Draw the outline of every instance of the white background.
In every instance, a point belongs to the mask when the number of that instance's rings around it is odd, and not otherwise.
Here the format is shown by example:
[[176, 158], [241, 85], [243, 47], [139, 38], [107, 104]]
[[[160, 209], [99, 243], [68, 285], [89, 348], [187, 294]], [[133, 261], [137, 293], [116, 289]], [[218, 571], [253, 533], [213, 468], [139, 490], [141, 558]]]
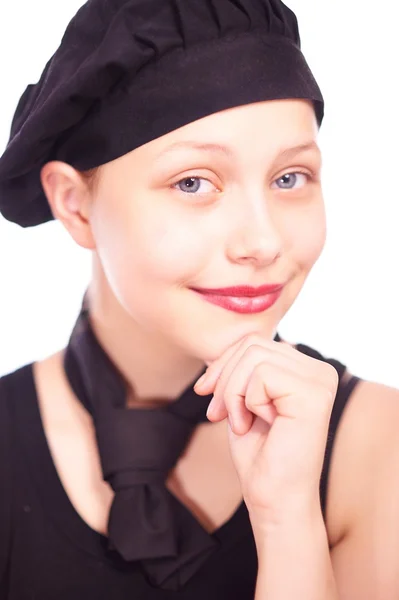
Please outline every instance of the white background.
[[[320, 85], [326, 99], [326, 115], [319, 140], [324, 154], [324, 186], [329, 230], [326, 248], [295, 305], [281, 324], [279, 331], [291, 341], [307, 343], [328, 356], [337, 358], [362, 377], [399, 387], [398, 349], [399, 331], [398, 267], [399, 263], [398, 206], [399, 195], [398, 144], [399, 133], [397, 63], [398, 58], [396, 1], [381, 0], [377, 3], [364, 0], [286, 0], [299, 18], [303, 51]], [[90, 271], [89, 255], [74, 244], [57, 222], [25, 230], [0, 218], [0, 375], [49, 354], [65, 345], [77, 314]], [[0, 2], [0, 153], [6, 145], [10, 123], [17, 101], [28, 83], [37, 81], [45, 64], [58, 45], [66, 25], [80, 5], [82, 0]]]

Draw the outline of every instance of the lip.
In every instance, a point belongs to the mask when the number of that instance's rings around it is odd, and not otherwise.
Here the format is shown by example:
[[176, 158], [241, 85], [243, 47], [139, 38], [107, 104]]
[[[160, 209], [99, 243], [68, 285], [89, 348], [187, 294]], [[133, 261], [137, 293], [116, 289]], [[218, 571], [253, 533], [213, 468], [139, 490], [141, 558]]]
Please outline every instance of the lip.
[[192, 290], [202, 297], [206, 301], [219, 306], [230, 311], [242, 314], [253, 314], [263, 312], [273, 306], [280, 296], [284, 286], [280, 284], [271, 286], [271, 285], [255, 288], [248, 286], [238, 286], [229, 288], [213, 289], [192, 288]]
[[246, 286], [237, 286], [222, 288], [190, 288], [202, 294], [217, 296], [246, 297], [264, 296], [268, 294], [272, 294], [281, 290], [284, 286], [284, 284], [269, 284], [258, 287]]

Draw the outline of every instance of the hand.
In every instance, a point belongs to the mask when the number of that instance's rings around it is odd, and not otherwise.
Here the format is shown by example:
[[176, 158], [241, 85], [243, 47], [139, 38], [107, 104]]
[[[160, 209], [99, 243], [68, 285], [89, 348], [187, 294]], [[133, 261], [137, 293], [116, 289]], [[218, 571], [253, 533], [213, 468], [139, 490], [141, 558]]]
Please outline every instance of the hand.
[[338, 374], [331, 365], [305, 355], [286, 343], [272, 341], [256, 335], [250, 335], [229, 348], [223, 355], [209, 366], [203, 378], [198, 381], [194, 389], [200, 395], [215, 394], [208, 408], [208, 418], [213, 422], [218, 422], [228, 417], [231, 452], [240, 480], [244, 499], [250, 512], [259, 515], [280, 515], [281, 511], [319, 504], [319, 483], [325, 450], [329, 421], [338, 383]]

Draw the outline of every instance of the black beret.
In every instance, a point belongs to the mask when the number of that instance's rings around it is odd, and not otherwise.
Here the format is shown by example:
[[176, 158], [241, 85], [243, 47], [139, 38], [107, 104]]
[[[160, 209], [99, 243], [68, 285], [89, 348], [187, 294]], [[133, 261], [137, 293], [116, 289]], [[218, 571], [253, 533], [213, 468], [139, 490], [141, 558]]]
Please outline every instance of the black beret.
[[324, 107], [322, 95], [301, 51], [297, 20], [293, 12], [280, 0], [89, 0], [78, 12], [68, 26], [59, 47], [47, 64], [38, 83], [27, 87], [19, 102], [13, 120], [9, 142], [0, 160], [0, 211], [5, 218], [27, 228], [53, 219], [40, 180], [41, 167], [50, 160], [62, 160], [81, 170], [88, 170], [117, 158], [141, 145], [188, 123], [218, 111], [253, 102], [284, 98], [303, 98], [313, 101], [318, 122], [322, 122]]

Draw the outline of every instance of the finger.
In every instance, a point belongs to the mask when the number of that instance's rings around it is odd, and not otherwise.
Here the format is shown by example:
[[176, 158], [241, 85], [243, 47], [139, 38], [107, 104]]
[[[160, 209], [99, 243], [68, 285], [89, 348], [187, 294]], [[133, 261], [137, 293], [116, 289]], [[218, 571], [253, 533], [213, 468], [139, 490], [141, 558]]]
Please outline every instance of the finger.
[[212, 392], [223, 368], [234, 355], [245, 339], [246, 338], [242, 338], [231, 346], [217, 359], [210, 364], [203, 376], [198, 379], [194, 386], [196, 393], [200, 395], [206, 395]]
[[284, 369], [271, 365], [264, 361], [264, 356], [260, 355], [260, 358], [255, 365], [252, 360], [250, 370], [241, 368], [233, 374], [226, 387], [224, 398], [225, 405], [228, 412], [230, 425], [233, 432], [238, 435], [244, 435], [251, 429], [255, 416], [260, 418], [270, 425], [272, 424], [277, 414], [272, 397], [268, 394], [265, 383], [265, 380], [275, 377], [276, 371], [284, 372]]
[[246, 390], [250, 376], [255, 366], [261, 362], [267, 360], [272, 360], [272, 355], [271, 351], [260, 346], [253, 345], [246, 348], [242, 354], [238, 350], [225, 367], [216, 384], [212, 401], [208, 411], [214, 421], [224, 420], [229, 412], [233, 429], [239, 431], [243, 431], [246, 427], [250, 427], [252, 418], [245, 406], [245, 396]]
[[265, 363], [261, 363], [254, 368], [247, 386], [245, 399], [247, 409], [251, 411], [252, 414], [260, 418], [271, 426], [273, 423], [278, 413], [276, 408], [273, 403], [273, 399], [269, 396], [265, 385], [265, 381], [273, 376], [271, 372], [273, 367]]
[[[266, 396], [272, 399], [278, 415], [291, 419], [298, 419], [307, 423], [323, 418], [330, 417], [334, 395], [325, 385], [313, 380], [305, 380], [299, 377], [296, 373], [281, 366], [267, 363], [257, 365], [255, 375], [260, 377], [263, 382]], [[248, 407], [254, 414], [258, 414], [256, 403], [246, 397]]]
[[212, 393], [219, 378], [226, 365], [237, 352], [241, 356], [250, 345], [259, 345], [265, 348], [272, 349], [278, 355], [291, 357], [291, 359], [299, 364], [303, 364], [303, 359], [310, 358], [303, 355], [289, 344], [286, 342], [276, 342], [263, 337], [257, 334], [250, 334], [239, 340], [225, 351], [220, 358], [216, 359], [208, 368], [206, 372], [197, 382], [194, 387], [195, 392], [200, 395], [204, 395]]
[[[243, 338], [230, 347], [223, 353], [221, 357], [212, 363], [194, 385], [195, 392], [200, 395], [206, 395], [212, 393], [214, 390], [218, 381], [226, 367], [234, 358], [232, 365], [236, 365], [240, 357], [251, 344], [246, 338]], [[232, 368], [227, 370], [231, 373]]]
[[[236, 364], [240, 358], [251, 345], [261, 345], [264, 347], [270, 347], [271, 341], [264, 339], [257, 335], [250, 335], [244, 337], [231, 347], [209, 367], [207, 374], [207, 384], [215, 386], [229, 362]], [[227, 369], [230, 371], [233, 369]]]
[[[240, 348], [225, 367], [216, 384], [214, 391], [214, 396], [209, 407], [208, 418], [214, 422], [222, 420], [226, 417], [228, 412], [239, 429], [244, 428], [244, 423], [250, 423], [250, 419], [243, 405], [245, 398], [246, 387], [253, 369], [258, 365], [263, 362], [282, 367], [287, 372], [297, 373], [298, 369], [296, 362], [289, 355], [275, 352], [274, 348], [268, 348], [254, 344], [247, 347], [242, 355]], [[241, 396], [241, 403], [239, 400]], [[242, 424], [239, 423], [243, 420]]]
[[243, 435], [249, 431], [252, 425], [254, 417], [251, 411], [247, 409], [245, 394], [240, 394], [235, 391], [229, 394], [228, 401], [225, 403], [226, 411], [231, 429], [236, 435]]

